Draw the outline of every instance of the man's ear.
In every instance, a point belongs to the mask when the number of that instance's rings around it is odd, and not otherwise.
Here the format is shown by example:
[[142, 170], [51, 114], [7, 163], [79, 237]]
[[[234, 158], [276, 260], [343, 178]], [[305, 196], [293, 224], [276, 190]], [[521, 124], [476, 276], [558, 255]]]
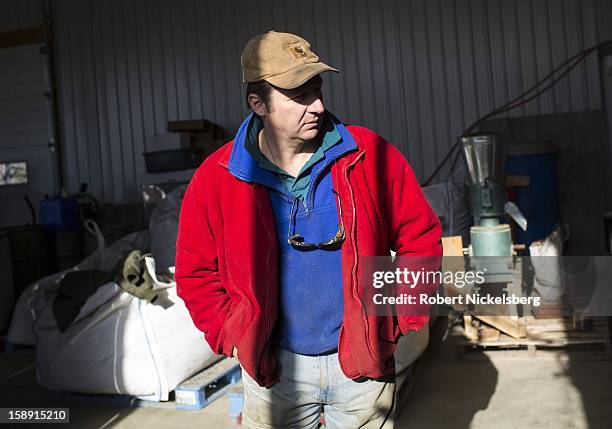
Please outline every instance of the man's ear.
[[266, 108], [265, 104], [261, 98], [258, 95], [254, 94], [249, 94], [248, 97], [248, 102], [252, 109], [255, 113], [256, 114], [261, 117], [265, 116], [266, 112]]

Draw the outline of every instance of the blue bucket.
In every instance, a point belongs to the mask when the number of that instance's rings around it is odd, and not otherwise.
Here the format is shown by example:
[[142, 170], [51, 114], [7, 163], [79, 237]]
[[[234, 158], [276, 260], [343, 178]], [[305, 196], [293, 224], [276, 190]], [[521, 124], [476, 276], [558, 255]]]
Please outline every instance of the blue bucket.
[[56, 197], [40, 200], [40, 224], [44, 226], [47, 231], [77, 231], [81, 229], [80, 218], [80, 210], [76, 199], [72, 198]]

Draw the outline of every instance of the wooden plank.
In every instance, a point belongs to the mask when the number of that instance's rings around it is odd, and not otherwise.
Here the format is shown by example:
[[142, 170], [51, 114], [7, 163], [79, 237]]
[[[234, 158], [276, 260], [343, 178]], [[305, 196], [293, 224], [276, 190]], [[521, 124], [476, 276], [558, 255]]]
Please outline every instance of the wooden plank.
[[472, 316], [468, 315], [463, 315], [464, 323], [465, 336], [469, 339], [473, 341], [477, 341], [479, 339], [478, 334], [478, 329], [473, 325], [473, 321]]
[[[476, 339], [472, 333], [468, 341], [464, 341], [459, 345], [468, 346], [499, 347], [499, 348], [528, 347], [531, 353], [538, 347], [564, 347], [570, 345], [586, 345], [601, 344], [609, 348], [609, 342], [608, 327], [606, 321], [602, 319], [593, 319], [593, 329], [586, 331], [574, 328], [572, 317], [539, 320], [532, 317], [516, 318], [506, 317], [504, 323], [519, 323], [526, 331], [526, 336], [519, 338], [513, 338], [506, 334], [502, 334], [499, 339], [487, 339], [481, 334]], [[502, 318], [498, 317], [493, 322], [499, 323]], [[487, 317], [479, 317], [479, 319], [487, 319]], [[470, 317], [470, 327], [473, 319]], [[492, 321], [482, 320], [488, 323]]]
[[532, 344], [527, 346], [528, 352], [531, 357], [535, 356], [537, 349], [535, 345]]
[[532, 334], [528, 334], [527, 338], [531, 340], [538, 341], [553, 342], [563, 341], [586, 340], [599, 340], [606, 341], [605, 337], [599, 332], [544, 332], [546, 333]]
[[504, 180], [506, 186], [509, 187], [516, 187], [520, 186], [522, 187], [526, 187], [530, 186], [530, 177], [526, 175], [516, 175], [506, 174]]
[[553, 318], [545, 319], [539, 319], [529, 316], [524, 318], [527, 330], [527, 332], [553, 332], [557, 331], [570, 332], [596, 332], [605, 333], [608, 329], [606, 320], [599, 318], [589, 319], [591, 327], [589, 330], [581, 329], [574, 319], [571, 317]]
[[450, 237], [442, 237], [443, 256], [463, 256], [463, 251], [462, 236], [452, 236]]
[[500, 331], [494, 328], [485, 326], [482, 326], [478, 331], [478, 339], [481, 341], [495, 341], [499, 340], [501, 335]]
[[534, 340], [530, 339], [515, 339], [507, 337], [503, 337], [496, 341], [483, 341], [467, 340], [459, 345], [487, 346], [485, 347], [507, 347], [528, 346], [533, 345], [537, 346], [556, 347], [563, 347], [568, 345], [591, 344], [607, 344], [607, 341], [603, 338], [585, 338], [563, 339], [559, 339], [556, 341]]
[[[453, 236], [451, 237], [443, 237], [442, 240], [443, 252], [442, 273], [464, 271], [463, 245], [461, 236]], [[444, 293], [446, 297], [452, 297], [464, 295], [466, 292], [456, 287], [451, 283], [444, 283]], [[451, 307], [457, 311], [466, 311], [469, 307], [465, 304], [456, 304]]]
[[45, 40], [45, 27], [37, 27], [32, 29], [10, 32], [0, 33], [0, 49], [26, 45], [43, 43]]
[[506, 334], [514, 338], [522, 338], [526, 336], [526, 331], [525, 324], [520, 319], [509, 316], [474, 316], [486, 323]]

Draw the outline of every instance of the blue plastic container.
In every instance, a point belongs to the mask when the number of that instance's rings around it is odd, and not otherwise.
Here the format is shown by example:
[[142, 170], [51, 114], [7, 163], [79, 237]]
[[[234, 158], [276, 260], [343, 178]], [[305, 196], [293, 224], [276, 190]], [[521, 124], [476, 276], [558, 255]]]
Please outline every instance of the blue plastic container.
[[77, 231], [81, 229], [80, 216], [80, 210], [76, 199], [72, 198], [56, 197], [45, 199], [40, 201], [40, 224], [44, 226], [47, 231]]
[[555, 226], [559, 221], [559, 210], [556, 167], [556, 157], [554, 151], [554, 146], [546, 142], [532, 142], [532, 143], [510, 146], [506, 162], [506, 172], [515, 175], [524, 175], [529, 176], [530, 186], [517, 186], [512, 188], [515, 197], [514, 201], [528, 220], [527, 232], [517, 227], [515, 241], [529, 246], [532, 242], [546, 238], [553, 230]]

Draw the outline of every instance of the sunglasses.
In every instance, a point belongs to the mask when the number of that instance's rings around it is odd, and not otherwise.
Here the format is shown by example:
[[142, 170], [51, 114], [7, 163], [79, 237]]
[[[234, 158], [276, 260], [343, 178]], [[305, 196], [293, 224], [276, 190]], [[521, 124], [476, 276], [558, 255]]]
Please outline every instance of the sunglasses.
[[338, 194], [336, 194], [338, 202], [339, 212], [339, 218], [338, 229], [335, 235], [330, 239], [326, 241], [318, 243], [310, 243], [306, 242], [303, 236], [292, 231], [292, 227], [295, 228], [295, 222], [297, 210], [297, 204], [293, 204], [289, 222], [287, 240], [290, 245], [297, 249], [304, 250], [313, 250], [317, 249], [330, 250], [334, 250], [338, 249], [345, 239], [345, 230], [342, 215], [342, 210], [341, 201]]

